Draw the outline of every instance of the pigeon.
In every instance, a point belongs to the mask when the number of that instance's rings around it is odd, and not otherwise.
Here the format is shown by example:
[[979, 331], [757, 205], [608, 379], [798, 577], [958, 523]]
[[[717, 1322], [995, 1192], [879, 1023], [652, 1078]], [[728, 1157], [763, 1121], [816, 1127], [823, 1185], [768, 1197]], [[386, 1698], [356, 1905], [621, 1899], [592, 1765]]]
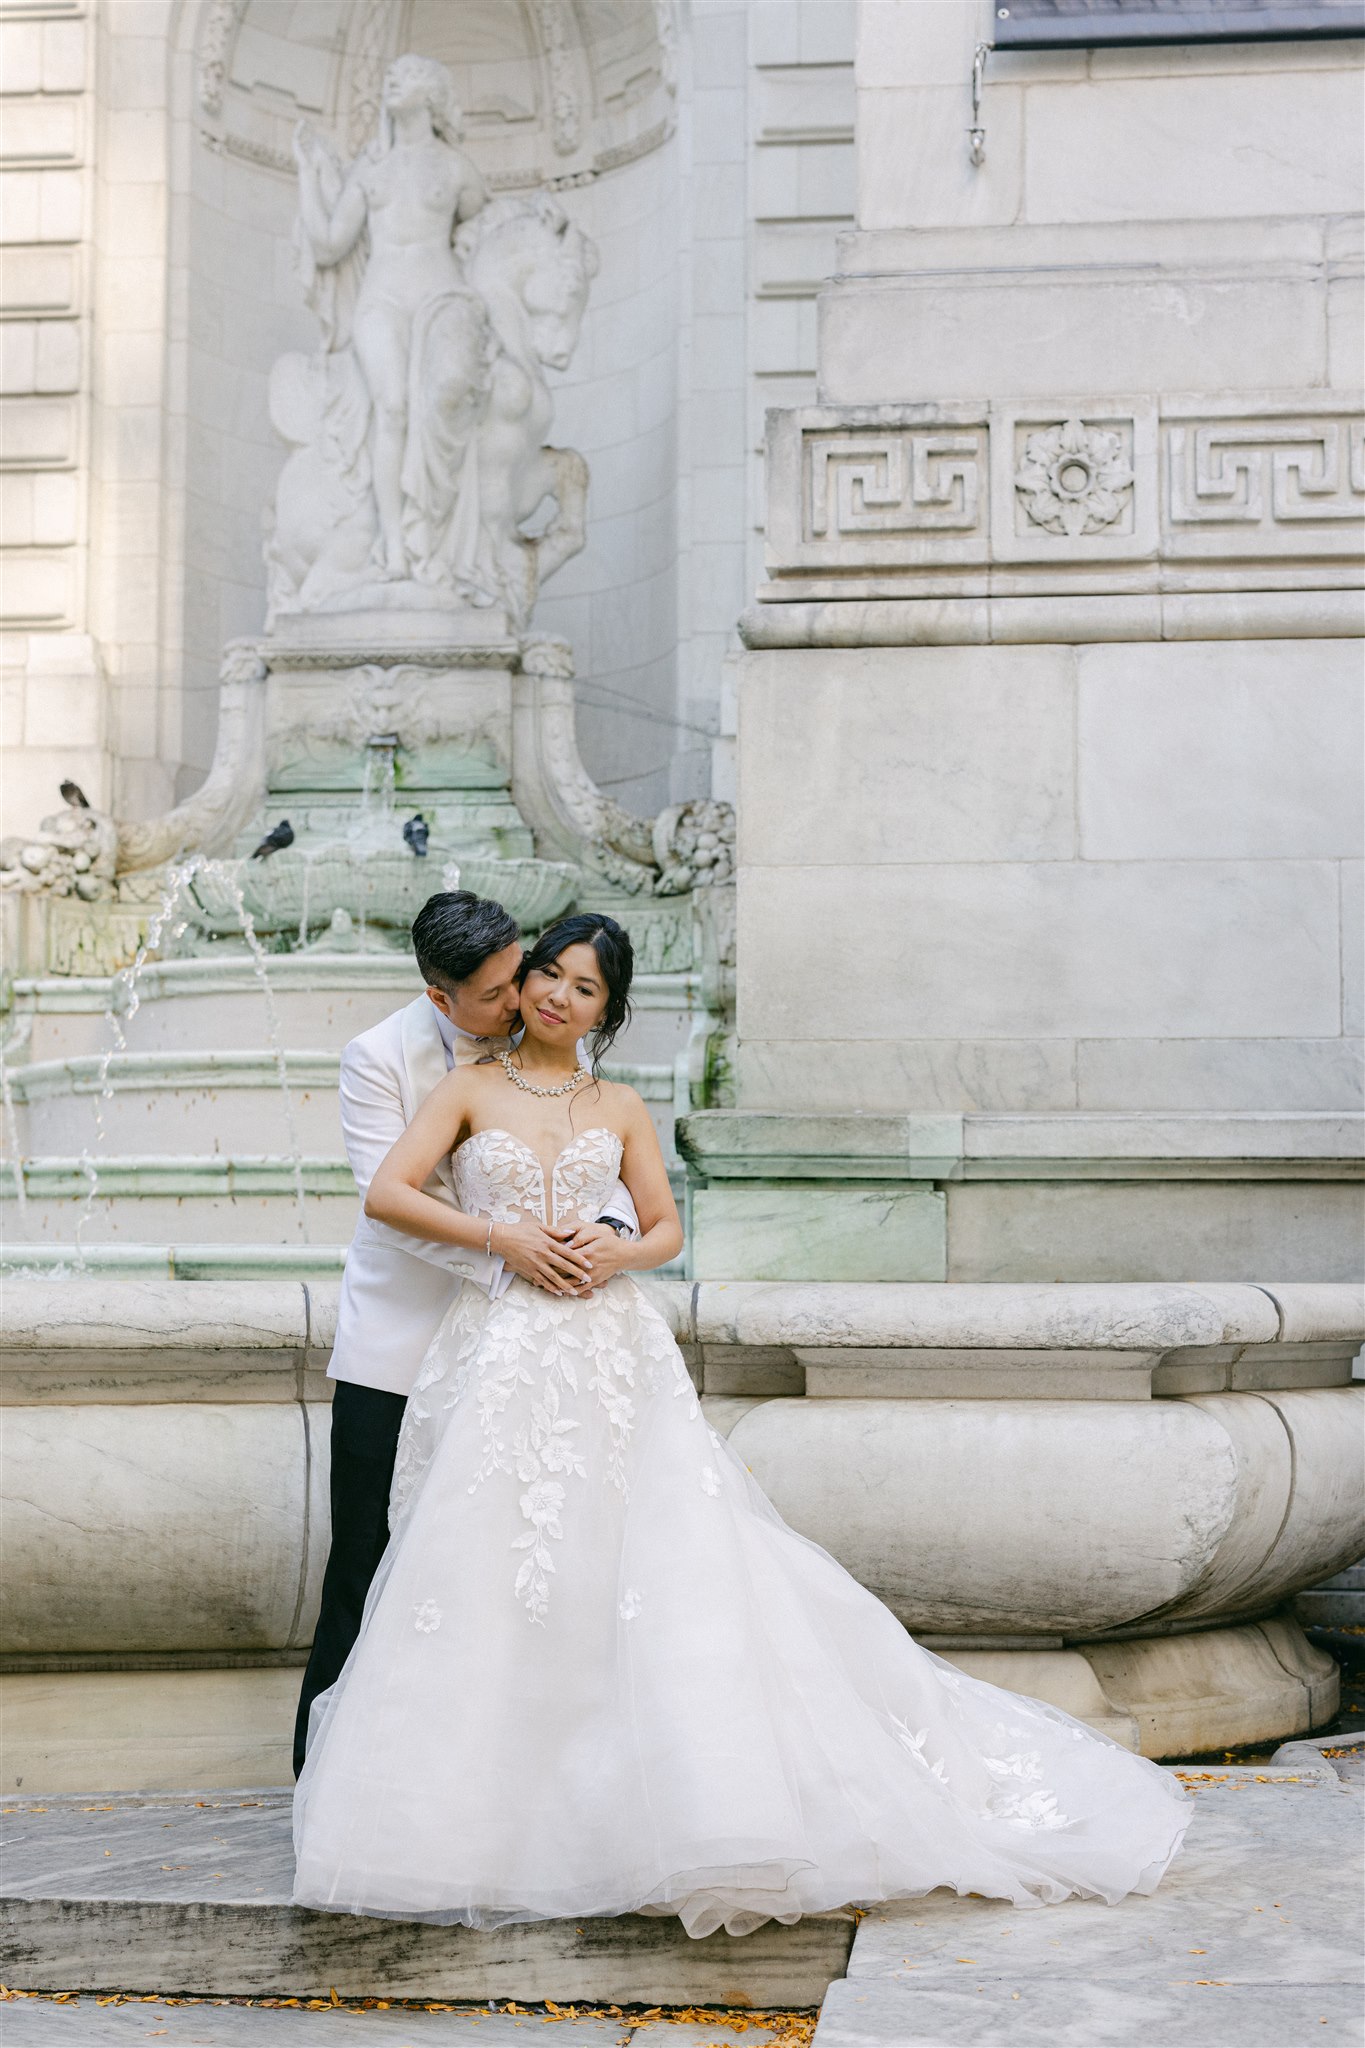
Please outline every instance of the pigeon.
[[428, 851], [429, 835], [429, 827], [423, 815], [418, 813], [404, 824], [401, 835], [416, 857], [425, 857]]
[[71, 779], [63, 779], [59, 786], [61, 797], [67, 805], [80, 809], [90, 809], [89, 800], [79, 785]]
[[270, 830], [256, 847], [251, 855], [251, 859], [264, 859], [279, 851], [286, 849], [294, 842], [295, 834], [288, 820], [283, 818], [275, 827]]

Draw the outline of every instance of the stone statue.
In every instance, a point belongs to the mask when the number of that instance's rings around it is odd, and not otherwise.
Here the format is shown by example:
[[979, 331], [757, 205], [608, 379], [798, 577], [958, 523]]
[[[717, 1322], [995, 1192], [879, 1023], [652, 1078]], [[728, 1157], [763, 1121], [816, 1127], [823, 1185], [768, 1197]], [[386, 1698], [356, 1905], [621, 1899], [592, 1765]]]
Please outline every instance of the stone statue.
[[[587, 467], [576, 453], [544, 446], [553, 410], [545, 370], [566, 368], [576, 343], [597, 252], [550, 195], [488, 200], [480, 172], [459, 146], [460, 117], [449, 72], [438, 62], [410, 55], [395, 60], [385, 76], [378, 136], [348, 167], [306, 123], [295, 132], [299, 193], [298, 235], [305, 294], [322, 327], [322, 350], [280, 358], [270, 380], [271, 421], [293, 449], [281, 474], [267, 549], [271, 618], [290, 612], [368, 608], [504, 606], [514, 626], [525, 627], [540, 581], [582, 546]], [[519, 528], [548, 496], [557, 508], [548, 528], [533, 539]]]
[[89, 804], [74, 784], [62, 783], [67, 807], [42, 820], [34, 833], [0, 839], [0, 893], [78, 897], [90, 903], [111, 897], [117, 877], [150, 869], [194, 851], [224, 852], [254, 813], [264, 786], [267, 669], [253, 641], [232, 641], [225, 646], [220, 670], [218, 726], [213, 760], [207, 778], [194, 794], [158, 818], [137, 822], [120, 819]]
[[68, 800], [65, 809], [42, 820], [35, 834], [0, 840], [0, 891], [23, 894], [74, 895], [86, 901], [96, 901], [110, 894], [117, 859], [117, 826], [112, 818], [85, 803]]

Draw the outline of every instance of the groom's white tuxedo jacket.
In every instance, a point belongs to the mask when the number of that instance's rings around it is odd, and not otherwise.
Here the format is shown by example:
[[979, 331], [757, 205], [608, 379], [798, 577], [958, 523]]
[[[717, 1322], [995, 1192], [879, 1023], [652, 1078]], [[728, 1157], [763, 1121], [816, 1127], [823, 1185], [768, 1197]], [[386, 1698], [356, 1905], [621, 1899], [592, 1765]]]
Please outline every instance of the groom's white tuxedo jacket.
[[[351, 1041], [343, 1050], [340, 1069], [340, 1107], [343, 1142], [363, 1205], [345, 1264], [329, 1376], [405, 1396], [412, 1387], [426, 1351], [461, 1283], [468, 1281], [493, 1294], [507, 1283], [502, 1260], [453, 1245], [420, 1240], [364, 1215], [363, 1202], [376, 1169], [421, 1104], [449, 1071], [451, 1060], [436, 1009], [424, 994]], [[440, 1160], [424, 1191], [456, 1207], [451, 1160]], [[636, 1232], [639, 1226], [628, 1194], [619, 1184], [603, 1213]]]

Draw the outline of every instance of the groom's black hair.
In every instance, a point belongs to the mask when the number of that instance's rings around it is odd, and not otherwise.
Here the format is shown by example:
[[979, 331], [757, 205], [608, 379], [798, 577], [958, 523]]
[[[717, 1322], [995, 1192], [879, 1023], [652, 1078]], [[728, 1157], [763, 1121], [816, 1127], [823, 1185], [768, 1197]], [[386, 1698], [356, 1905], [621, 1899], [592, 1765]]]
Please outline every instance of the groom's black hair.
[[628, 934], [616, 920], [600, 913], [577, 913], [563, 918], [544, 932], [523, 959], [518, 979], [523, 986], [530, 971], [552, 964], [571, 944], [586, 943], [594, 948], [607, 990], [607, 1004], [602, 1018], [589, 1037], [594, 1071], [630, 1017], [629, 993], [634, 967], [632, 943]]
[[520, 928], [503, 906], [494, 900], [481, 898], [467, 890], [439, 892], [428, 899], [414, 920], [410, 933], [419, 969], [425, 983], [453, 994], [457, 985], [467, 980], [489, 957], [520, 940]]

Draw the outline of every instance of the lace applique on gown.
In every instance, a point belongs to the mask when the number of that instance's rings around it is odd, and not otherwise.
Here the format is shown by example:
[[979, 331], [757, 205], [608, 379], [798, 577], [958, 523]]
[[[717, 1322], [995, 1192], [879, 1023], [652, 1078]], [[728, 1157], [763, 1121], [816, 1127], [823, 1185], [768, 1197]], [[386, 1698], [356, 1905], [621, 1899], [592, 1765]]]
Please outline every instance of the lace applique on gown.
[[[973, 1680], [917, 1645], [890, 1613], [822, 1550], [784, 1525], [731, 1447], [708, 1426], [669, 1326], [630, 1277], [620, 1274], [588, 1300], [559, 1300], [517, 1279], [496, 1303], [464, 1287], [430, 1348], [408, 1404], [394, 1472], [390, 1544], [373, 1585], [360, 1638], [337, 1684], [319, 1703], [295, 1805], [296, 1901], [314, 1908], [479, 1925], [643, 1910], [678, 1914], [692, 1935], [951, 1887], [1025, 1904], [1153, 1890], [1180, 1844], [1191, 1808], [1166, 1774], [1056, 1710]], [[620, 1140], [597, 1128], [575, 1138], [546, 1179], [535, 1153], [503, 1131], [477, 1133], [455, 1154], [455, 1190], [468, 1214], [595, 1219], [619, 1173]]]

